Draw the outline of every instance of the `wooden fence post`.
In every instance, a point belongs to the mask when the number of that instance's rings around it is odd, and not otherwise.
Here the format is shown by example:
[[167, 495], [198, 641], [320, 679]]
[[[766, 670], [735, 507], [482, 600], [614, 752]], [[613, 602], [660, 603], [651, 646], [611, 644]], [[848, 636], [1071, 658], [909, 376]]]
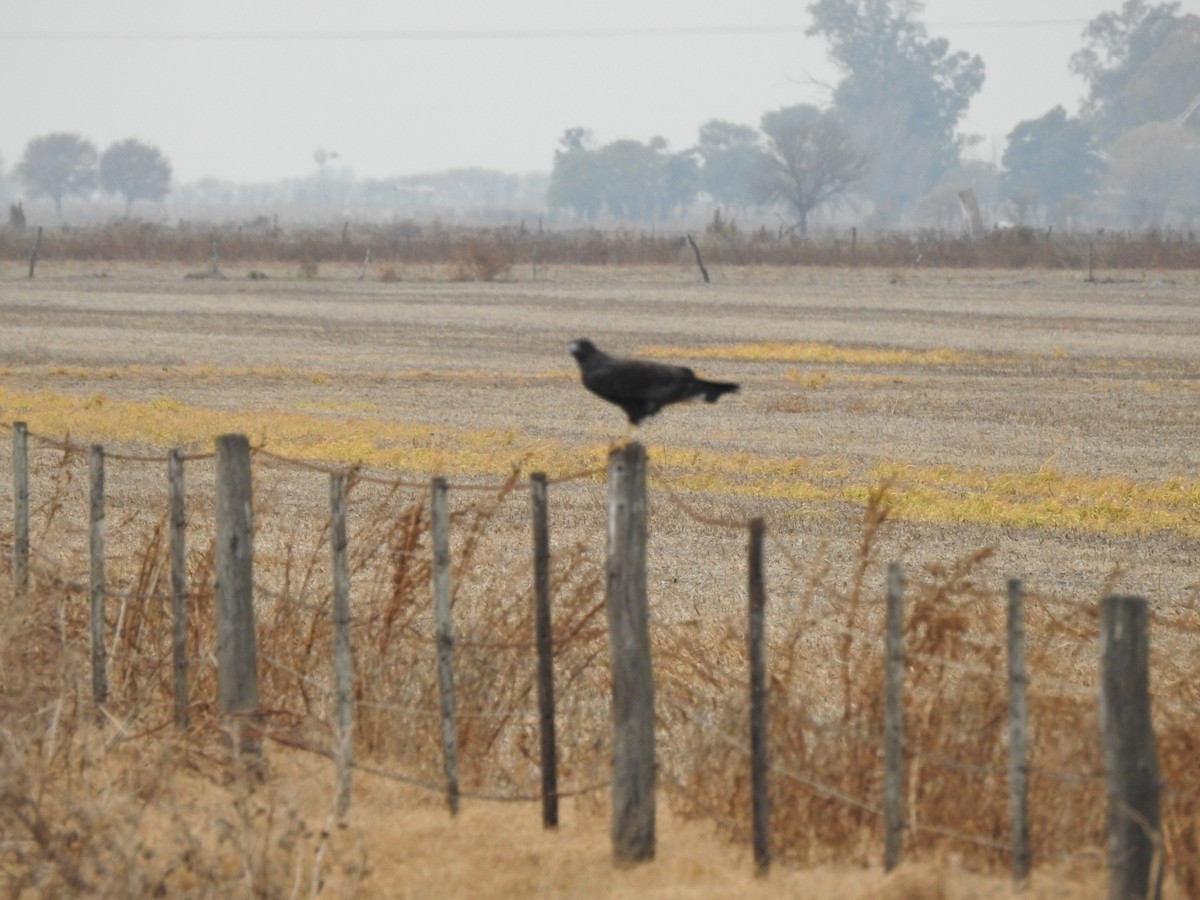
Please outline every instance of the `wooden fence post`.
[[748, 590], [749, 602], [748, 645], [750, 701], [750, 740], [751, 762], [752, 827], [756, 875], [762, 876], [768, 873], [770, 858], [768, 780], [766, 662], [765, 657], [765, 604], [766, 600], [763, 555], [765, 524], [763, 518], [753, 518], [749, 524], [748, 563]]
[[28, 274], [28, 278], [32, 279], [35, 275], [35, 270], [43, 235], [43, 226], [38, 225], [35, 241], [30, 256]]
[[900, 563], [894, 562], [889, 565], [887, 575], [886, 610], [885, 720], [884, 725], [885, 776], [884, 797], [885, 840], [884, 871], [891, 871], [899, 864], [903, 839], [904, 735], [903, 694], [904, 665], [903, 624], [903, 578]]
[[1018, 886], [1028, 879], [1031, 863], [1027, 799], [1029, 770], [1027, 746], [1029, 732], [1027, 694], [1028, 679], [1026, 670], [1024, 604], [1024, 589], [1021, 581], [1015, 578], [1008, 581], [1007, 590], [1008, 697], [1009, 715], [1009, 774], [1011, 830], [1013, 849], [1012, 869], [1014, 881]]
[[105, 484], [104, 451], [100, 444], [91, 444], [89, 456], [89, 563], [90, 625], [92, 672], [92, 694], [94, 703], [101, 704], [107, 701], [108, 691], [105, 638]]
[[28, 586], [29, 536], [28, 438], [28, 431], [26, 422], [14, 422], [13, 427], [13, 483], [14, 523], [12, 567], [15, 592], [20, 593], [26, 592]]
[[530, 477], [531, 496], [534, 572], [535, 623], [537, 664], [537, 692], [539, 716], [542, 810], [543, 828], [558, 827], [558, 815], [554, 679], [550, 579], [550, 551], [547, 482], [545, 473], [535, 473]]
[[184, 456], [181, 449], [173, 448], [168, 457], [169, 516], [170, 528], [169, 539], [171, 567], [173, 683], [174, 695], [174, 723], [178, 729], [187, 729], [189, 722], [189, 700], [187, 638], [188, 613], [186, 555], [186, 499], [184, 475]]
[[698, 267], [705, 283], [710, 283], [710, 276], [702, 260], [700, 249], [689, 231], [687, 235], [687, 240], [693, 250]]
[[353, 663], [350, 638], [350, 582], [347, 553], [346, 500], [346, 475], [335, 471], [330, 478], [330, 519], [333, 585], [333, 601], [332, 608], [334, 632], [335, 703], [337, 712], [336, 756], [337, 774], [337, 787], [335, 803], [336, 816], [343, 817], [348, 811], [351, 803], [353, 755], [352, 743], [353, 725]]
[[1140, 597], [1112, 595], [1101, 600], [1101, 677], [1100, 718], [1109, 800], [1108, 844], [1110, 877], [1109, 897], [1113, 900], [1132, 898], [1156, 898], [1160, 895], [1163, 867], [1163, 849], [1159, 802], [1159, 777], [1155, 738], [1150, 719], [1148, 602]]
[[451, 610], [451, 561], [449, 543], [448, 485], [444, 477], [433, 477], [432, 482], [431, 523], [433, 547], [433, 587], [436, 628], [437, 671], [439, 684], [445, 773], [447, 785], [447, 804], [452, 815], [456, 815], [459, 808], [459, 786], [457, 770], [457, 740], [453, 664], [454, 631]]
[[650, 651], [645, 567], [647, 534], [645, 476], [646, 453], [640, 444], [634, 443], [610, 452], [608, 470], [609, 485], [607, 540], [606, 598], [613, 697], [613, 760], [611, 833], [615, 863], [631, 863], [653, 859], [655, 852], [655, 754], [653, 677]]
[[216, 548], [218, 699], [218, 707], [228, 729], [235, 756], [241, 753], [258, 754], [261, 749], [257, 733], [258, 708], [257, 657], [253, 595], [252, 503], [249, 442], [245, 435], [227, 434], [216, 438]]

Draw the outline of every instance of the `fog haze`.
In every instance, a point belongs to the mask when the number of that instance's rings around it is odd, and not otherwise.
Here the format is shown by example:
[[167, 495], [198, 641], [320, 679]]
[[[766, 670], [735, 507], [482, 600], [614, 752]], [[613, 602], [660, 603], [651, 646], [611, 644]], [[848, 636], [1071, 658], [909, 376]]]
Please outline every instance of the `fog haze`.
[[[0, 78], [6, 96], [0, 155], [11, 169], [32, 137], [55, 131], [79, 132], [100, 147], [130, 136], [155, 145], [172, 161], [176, 182], [211, 177], [240, 181], [264, 181], [312, 174], [318, 148], [337, 154], [336, 164], [361, 177], [381, 177], [464, 167], [483, 167], [515, 172], [548, 171], [563, 130], [582, 125], [603, 141], [661, 135], [677, 150], [694, 143], [700, 125], [713, 117], [756, 126], [765, 111], [801, 102], [824, 104], [838, 78], [822, 41], [804, 36], [809, 20], [806, 3], [773, 0], [751, 3], [610, 0], [607, 4], [526, 0], [488, 5], [462, 0], [417, 5], [351, 0], [345, 3], [287, 2], [164, 4], [147, 0], [114, 0], [104, 3], [50, 2], [8, 5], [0, 32]], [[1085, 88], [1067, 69], [1089, 19], [1119, 6], [1118, 0], [1009, 0], [1003, 2], [928, 1], [920, 20], [955, 49], [981, 55], [988, 70], [983, 90], [974, 99], [961, 130], [984, 137], [970, 155], [998, 161], [1005, 135], [1021, 120], [1039, 117], [1058, 103], [1075, 112]], [[1197, 12], [1200, 0], [1188, 0], [1181, 11]]]

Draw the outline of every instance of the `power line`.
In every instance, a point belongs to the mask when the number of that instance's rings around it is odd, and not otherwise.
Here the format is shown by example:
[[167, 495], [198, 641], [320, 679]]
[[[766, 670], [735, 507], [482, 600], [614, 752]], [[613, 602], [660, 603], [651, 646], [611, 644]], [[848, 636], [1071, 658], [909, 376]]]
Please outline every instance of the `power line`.
[[[49, 31], [0, 32], [0, 41], [195, 42], [231, 41], [244, 42], [329, 41], [364, 42], [442, 41], [451, 40], [603, 39], [616, 38], [669, 38], [763, 36], [805, 33], [809, 26], [797, 25], [760, 26], [585, 28], [513, 29], [449, 29], [402, 31], [72, 31], [65, 30]], [[924, 23], [931, 29], [987, 28], [1079, 27], [1088, 24], [1086, 19], [951, 21]]]

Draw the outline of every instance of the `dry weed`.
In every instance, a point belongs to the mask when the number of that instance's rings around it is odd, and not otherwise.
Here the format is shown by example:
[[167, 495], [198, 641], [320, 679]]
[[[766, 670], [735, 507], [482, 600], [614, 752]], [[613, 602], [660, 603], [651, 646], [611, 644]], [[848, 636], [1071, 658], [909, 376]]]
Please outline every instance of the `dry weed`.
[[[212, 534], [196, 526], [188, 559], [193, 727], [180, 735], [173, 729], [165, 528], [131, 518], [110, 570], [111, 700], [99, 722], [88, 691], [86, 602], [43, 563], [29, 595], [13, 596], [10, 572], [0, 572], [8, 615], [0, 628], [0, 826], [5, 834], [0, 865], [10, 893], [130, 895], [160, 892], [276, 896], [321, 885], [326, 870], [327, 828], [229, 767], [209, 697], [215, 696]], [[790, 619], [769, 632], [772, 840], [777, 857], [796, 864], [872, 864], [881, 850], [882, 606], [874, 592], [885, 564], [876, 548], [887, 525], [887, 488], [868, 496], [856, 559], [848, 572], [834, 572], [821, 554], [795, 575]], [[911, 571], [906, 597], [907, 860], [956, 860], [953, 866], [995, 873], [1008, 869], [1007, 757], [1002, 600], [986, 549]], [[350, 476], [356, 761], [437, 788], [441, 781], [441, 734], [429, 587], [429, 512], [427, 491]], [[466, 794], [521, 797], [536, 793], [538, 766], [527, 511], [515, 474], [493, 493], [452, 492], [460, 782]], [[255, 520], [262, 708], [269, 763], [282, 746], [306, 751], [328, 771], [333, 731], [328, 523], [303, 505], [293, 472], [258, 466]], [[1095, 870], [1103, 861], [1105, 806], [1095, 704], [1096, 617], [1093, 608], [1032, 594], [1026, 603], [1033, 734], [1030, 798], [1035, 865], [1044, 871]], [[714, 822], [735, 841], [748, 833], [747, 685], [743, 622], [701, 620], [654, 626], [661, 779], [676, 812]], [[602, 565], [593, 546], [560, 547], [553, 561], [560, 782], [566, 792], [605, 780], [609, 761], [608, 676], [602, 608]], [[1173, 883], [1190, 893], [1200, 881], [1200, 818], [1194, 757], [1200, 747], [1194, 651], [1154, 659], [1168, 868]], [[36, 512], [38, 543], [62, 550], [61, 572], [80, 569], [53, 537], [63, 529], [78, 489], [69, 467], [48, 459], [41, 476], [56, 485]], [[891, 880], [888, 895], [906, 896], [942, 881], [914, 875]], [[368, 862], [352, 853], [340, 856], [342, 884], [369, 876]], [[1180, 632], [1166, 647], [1190, 647], [1195, 635]]]

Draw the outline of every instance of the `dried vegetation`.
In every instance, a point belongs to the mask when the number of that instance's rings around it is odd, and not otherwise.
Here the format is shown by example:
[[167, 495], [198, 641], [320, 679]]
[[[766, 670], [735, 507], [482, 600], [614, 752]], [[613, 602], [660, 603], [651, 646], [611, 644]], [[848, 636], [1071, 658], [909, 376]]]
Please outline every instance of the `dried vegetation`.
[[[80, 556], [81, 454], [52, 448], [35, 453], [35, 560], [32, 592], [14, 596], [9, 571], [1, 573], [8, 615], [0, 641], [4, 687], [0, 868], [10, 893], [114, 895], [224, 893], [255, 897], [377, 888], [370, 860], [321, 808], [284, 788], [296, 753], [327, 780], [333, 743], [327, 522], [320, 518], [320, 473], [263, 455], [256, 467], [256, 577], [267, 769], [250, 778], [229, 763], [215, 715], [212, 534], [196, 487], [190, 493], [189, 634], [193, 700], [187, 732], [173, 729], [166, 525], [144, 511], [113, 508], [109, 607], [111, 700], [99, 711], [92, 705]], [[869, 496], [852, 570], [838, 573], [819, 552], [805, 565], [777, 544], [784, 574], [771, 592], [769, 641], [772, 826], [778, 859], [799, 866], [870, 864], [880, 853], [883, 613], [873, 593], [881, 566], [879, 537], [888, 527], [887, 487]], [[909, 858], [1001, 875], [1009, 865], [1002, 598], [985, 549], [958, 559], [911, 568], [906, 601]], [[356, 807], [371, 804], [372, 783], [400, 779], [439, 803], [442, 779], [431, 613], [427, 492], [415, 486], [351, 474], [351, 550], [354, 601]], [[452, 509], [461, 781], [465, 797], [533, 799], [538, 781], [527, 503], [515, 474], [491, 491], [459, 491]], [[1085, 892], [1102, 870], [1105, 808], [1094, 694], [1097, 633], [1094, 607], [1032, 594], [1028, 602], [1033, 721], [1032, 838], [1041, 884]], [[653, 626], [662, 785], [675, 816], [709, 821], [736, 843], [746, 839], [749, 800], [744, 625], [738, 616], [697, 619], [666, 615]], [[561, 788], [586, 809], [602, 809], [610, 750], [600, 542], [578, 539], [556, 544], [553, 565]], [[1187, 896], [1200, 885], [1196, 699], [1195, 610], [1179, 609], [1155, 631], [1154, 677], [1170, 884]], [[536, 818], [529, 802], [513, 814]], [[578, 488], [598, 500], [587, 478]]]

